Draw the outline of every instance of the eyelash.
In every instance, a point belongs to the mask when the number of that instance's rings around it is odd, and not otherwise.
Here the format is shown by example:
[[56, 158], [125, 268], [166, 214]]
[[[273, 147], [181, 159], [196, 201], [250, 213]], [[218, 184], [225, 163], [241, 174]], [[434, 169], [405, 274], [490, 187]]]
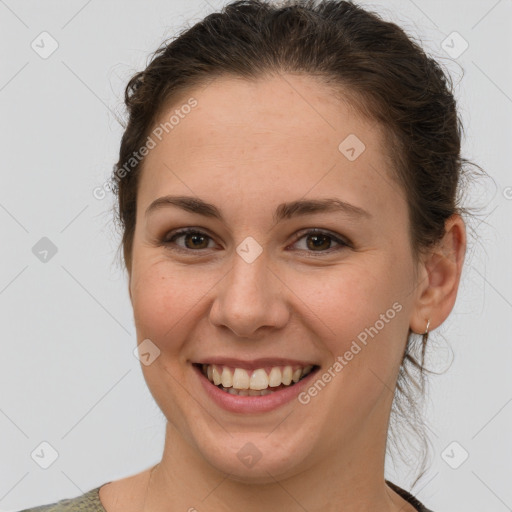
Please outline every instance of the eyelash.
[[[330, 254], [346, 248], [352, 247], [352, 244], [348, 240], [344, 240], [333, 234], [328, 231], [315, 228], [309, 230], [297, 233], [292, 244], [296, 243], [303, 238], [314, 235], [320, 235], [329, 238], [340, 246], [336, 248], [330, 248], [324, 251], [317, 251], [301, 250], [315, 256], [325, 254]], [[192, 228], [187, 228], [178, 231], [169, 238], [166, 237], [162, 242], [164, 246], [168, 247], [175, 244], [175, 240], [184, 236], [193, 234], [203, 236], [212, 239], [208, 234], [198, 229]], [[201, 252], [208, 249], [200, 249], [196, 250], [176, 246], [171, 249], [187, 253], [194, 252]]]

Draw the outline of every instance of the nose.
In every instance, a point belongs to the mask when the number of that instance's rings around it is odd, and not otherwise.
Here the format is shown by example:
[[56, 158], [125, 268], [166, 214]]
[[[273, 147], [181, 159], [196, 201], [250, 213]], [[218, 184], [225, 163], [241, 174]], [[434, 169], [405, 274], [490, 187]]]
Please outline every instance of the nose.
[[232, 268], [222, 280], [218, 283], [216, 295], [209, 314], [211, 323], [218, 327], [225, 327], [229, 329], [239, 337], [248, 338], [253, 338], [263, 335], [267, 331], [283, 328], [289, 320], [289, 309], [287, 305], [286, 294], [287, 289], [276, 275], [276, 271], [269, 268], [264, 252], [255, 261], [248, 263], [237, 254], [235, 254]]

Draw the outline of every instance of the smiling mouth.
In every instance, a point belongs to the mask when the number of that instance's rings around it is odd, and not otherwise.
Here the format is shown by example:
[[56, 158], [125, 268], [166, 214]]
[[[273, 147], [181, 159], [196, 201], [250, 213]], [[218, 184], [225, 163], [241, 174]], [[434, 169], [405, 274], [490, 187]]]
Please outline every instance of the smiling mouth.
[[229, 366], [216, 364], [195, 364], [209, 381], [223, 391], [230, 394], [240, 396], [264, 396], [293, 386], [298, 382], [317, 369], [318, 365], [296, 366], [287, 365], [285, 366], [276, 366], [247, 370], [243, 368], [234, 368]]

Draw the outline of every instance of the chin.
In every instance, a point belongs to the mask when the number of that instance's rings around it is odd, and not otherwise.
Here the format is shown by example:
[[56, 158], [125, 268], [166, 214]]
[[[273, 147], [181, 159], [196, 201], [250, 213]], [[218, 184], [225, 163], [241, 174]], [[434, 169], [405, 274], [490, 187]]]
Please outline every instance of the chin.
[[219, 472], [229, 475], [230, 480], [251, 484], [272, 484], [277, 480], [285, 479], [302, 472], [309, 453], [313, 451], [312, 447], [308, 447], [305, 441], [300, 441], [296, 435], [294, 440], [283, 434], [273, 436], [266, 433], [236, 433], [230, 436], [226, 432], [219, 443], [219, 437], [212, 434], [211, 438], [205, 436], [203, 431], [203, 435], [196, 443], [196, 449], [201, 457]]

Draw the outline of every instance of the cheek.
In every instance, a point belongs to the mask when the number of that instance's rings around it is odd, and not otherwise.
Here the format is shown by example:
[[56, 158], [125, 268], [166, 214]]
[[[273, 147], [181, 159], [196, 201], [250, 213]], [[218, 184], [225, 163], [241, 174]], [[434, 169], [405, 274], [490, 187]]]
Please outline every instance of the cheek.
[[163, 262], [154, 262], [148, 266], [137, 268], [132, 277], [132, 299], [135, 322], [139, 336], [156, 340], [161, 343], [174, 338], [176, 330], [182, 329], [181, 324], [185, 325], [187, 316], [198, 302], [200, 297], [204, 293], [203, 286], [197, 280], [184, 269], [178, 268], [171, 268]]
[[325, 398], [318, 400], [318, 408], [331, 416], [332, 424], [347, 423], [347, 418], [352, 418], [347, 424], [354, 424], [369, 416], [379, 400], [390, 400], [406, 339], [404, 335], [407, 328], [406, 308], [400, 299], [399, 286], [389, 268], [387, 273], [375, 272], [375, 264], [363, 267], [345, 268], [331, 275], [330, 280], [306, 278], [303, 282], [302, 296], [306, 306], [302, 310], [305, 315], [308, 308], [316, 314], [316, 326], [310, 325], [320, 343], [330, 353], [330, 361], [319, 378], [328, 382], [320, 395]]
[[347, 364], [355, 371], [362, 366], [393, 370], [401, 356], [402, 346], [404, 341], [402, 334], [407, 328], [406, 310], [402, 300], [404, 293], [400, 291], [407, 287], [403, 276], [398, 275], [397, 266], [382, 260], [368, 258], [366, 262], [342, 265], [335, 270], [331, 268], [319, 272], [302, 275], [300, 280], [296, 279], [298, 295], [303, 301], [300, 315], [309, 318], [316, 324], [314, 330], [322, 345], [327, 348], [334, 360], [339, 356], [344, 356], [351, 361]]

